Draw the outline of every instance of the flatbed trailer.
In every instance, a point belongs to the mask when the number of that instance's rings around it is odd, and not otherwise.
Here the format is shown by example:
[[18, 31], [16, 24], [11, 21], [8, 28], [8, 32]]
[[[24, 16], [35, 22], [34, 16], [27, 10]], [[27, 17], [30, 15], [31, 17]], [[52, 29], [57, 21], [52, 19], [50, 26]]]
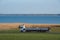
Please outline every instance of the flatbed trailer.
[[34, 31], [41, 32], [47, 32], [51, 29], [48, 27], [44, 27], [32, 28], [26, 28], [24, 24], [23, 26], [20, 26], [20, 32], [30, 32]]

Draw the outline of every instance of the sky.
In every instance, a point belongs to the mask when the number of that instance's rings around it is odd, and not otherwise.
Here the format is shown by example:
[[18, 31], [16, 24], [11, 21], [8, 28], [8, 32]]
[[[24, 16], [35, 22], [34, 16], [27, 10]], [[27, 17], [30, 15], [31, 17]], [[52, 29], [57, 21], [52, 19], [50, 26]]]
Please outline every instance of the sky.
[[60, 14], [60, 0], [0, 0], [0, 14]]

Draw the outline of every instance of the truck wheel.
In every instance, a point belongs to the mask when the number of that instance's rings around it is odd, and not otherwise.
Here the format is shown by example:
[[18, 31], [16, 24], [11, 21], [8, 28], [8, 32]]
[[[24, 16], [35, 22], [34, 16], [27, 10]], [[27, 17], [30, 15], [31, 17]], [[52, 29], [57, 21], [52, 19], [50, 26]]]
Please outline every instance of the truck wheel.
[[23, 32], [22, 29], [21, 32]]
[[49, 32], [51, 32], [51, 30], [46, 31]]

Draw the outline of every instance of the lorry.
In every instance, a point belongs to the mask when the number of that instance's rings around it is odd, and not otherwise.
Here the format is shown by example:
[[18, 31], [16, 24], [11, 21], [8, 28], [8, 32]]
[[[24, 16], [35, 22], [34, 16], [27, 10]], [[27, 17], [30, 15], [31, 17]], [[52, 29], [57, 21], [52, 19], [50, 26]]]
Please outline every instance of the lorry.
[[21, 33], [22, 32], [30, 32], [34, 31], [39, 32], [49, 32], [50, 30], [50, 28], [48, 27], [43, 27], [31, 28], [26, 28], [26, 26], [24, 24], [19, 27]]

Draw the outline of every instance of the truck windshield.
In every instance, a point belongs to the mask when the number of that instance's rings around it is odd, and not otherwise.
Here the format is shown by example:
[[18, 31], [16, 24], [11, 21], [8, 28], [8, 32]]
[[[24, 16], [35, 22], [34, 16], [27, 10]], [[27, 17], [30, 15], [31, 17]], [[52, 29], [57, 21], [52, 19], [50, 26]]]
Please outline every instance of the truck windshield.
[[22, 28], [24, 27], [19, 27]]

